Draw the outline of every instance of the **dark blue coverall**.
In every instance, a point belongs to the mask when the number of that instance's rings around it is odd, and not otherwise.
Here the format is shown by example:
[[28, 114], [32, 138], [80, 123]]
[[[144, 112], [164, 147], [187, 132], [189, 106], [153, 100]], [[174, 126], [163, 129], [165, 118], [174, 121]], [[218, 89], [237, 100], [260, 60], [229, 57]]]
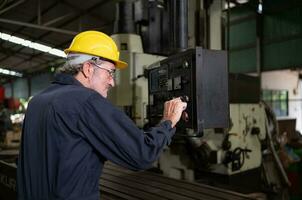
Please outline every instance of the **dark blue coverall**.
[[145, 133], [139, 129], [135, 125], [124, 113], [95, 91], [85, 87], [72, 76], [67, 74], [57, 74], [53, 84], [30, 101], [24, 122], [17, 172], [17, 182], [18, 198], [24, 200], [99, 200], [99, 180], [105, 160], [107, 160], [132, 170], [142, 170], [150, 167], [152, 163], [157, 159], [163, 147], [169, 143], [175, 131], [171, 126], [171, 121], [165, 121]]

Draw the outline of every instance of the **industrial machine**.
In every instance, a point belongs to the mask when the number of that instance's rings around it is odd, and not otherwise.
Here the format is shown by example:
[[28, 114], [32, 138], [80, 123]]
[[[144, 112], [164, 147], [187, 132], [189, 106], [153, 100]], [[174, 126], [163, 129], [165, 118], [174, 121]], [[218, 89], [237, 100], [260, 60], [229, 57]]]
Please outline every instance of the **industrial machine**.
[[227, 68], [227, 57], [225, 51], [206, 50], [201, 47], [197, 47], [174, 55], [150, 66], [148, 71], [149, 103], [149, 121], [151, 125], [157, 124], [162, 117], [163, 103], [171, 98], [184, 95], [189, 102], [181, 120], [177, 125], [177, 131], [171, 145], [165, 149], [156, 165], [164, 174], [170, 177], [214, 184], [243, 192], [257, 192], [266, 190], [277, 193], [283, 188], [283, 182], [288, 183], [286, 176], [276, 153], [271, 134], [274, 126], [267, 113], [269, 108], [264, 104], [260, 102], [260, 87], [258, 78], [244, 75], [229, 75]]
[[121, 108], [134, 120], [138, 127], [142, 128], [148, 121], [147, 116], [148, 94], [148, 82], [144, 74], [146, 67], [150, 65], [155, 62], [160, 61], [166, 57], [161, 56], [143, 53], [142, 42], [140, 36], [135, 34], [115, 34], [111, 36], [114, 40], [120, 50], [120, 59], [128, 63], [129, 67], [123, 70], [118, 70], [115, 77], [116, 85], [110, 92], [109, 97], [110, 101]]
[[262, 160], [262, 151], [261, 142], [266, 139], [265, 112], [264, 105], [260, 104], [231, 104], [230, 107], [230, 128], [225, 130], [223, 129], [203, 129], [203, 137], [193, 136], [188, 132], [181, 138], [176, 138], [176, 142], [171, 145], [162, 155], [159, 162], [160, 168], [171, 177], [192, 180], [197, 180], [203, 177], [197, 174], [199, 172], [209, 172], [224, 175], [232, 175], [237, 174], [261, 167]]

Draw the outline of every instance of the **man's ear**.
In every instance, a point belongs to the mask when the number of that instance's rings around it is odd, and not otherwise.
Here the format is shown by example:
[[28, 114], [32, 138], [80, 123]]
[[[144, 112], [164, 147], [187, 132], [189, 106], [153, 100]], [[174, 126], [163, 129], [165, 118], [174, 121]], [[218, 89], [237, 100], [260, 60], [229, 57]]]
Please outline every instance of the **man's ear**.
[[85, 62], [83, 63], [82, 72], [85, 78], [91, 78], [93, 74], [93, 68], [89, 62]]

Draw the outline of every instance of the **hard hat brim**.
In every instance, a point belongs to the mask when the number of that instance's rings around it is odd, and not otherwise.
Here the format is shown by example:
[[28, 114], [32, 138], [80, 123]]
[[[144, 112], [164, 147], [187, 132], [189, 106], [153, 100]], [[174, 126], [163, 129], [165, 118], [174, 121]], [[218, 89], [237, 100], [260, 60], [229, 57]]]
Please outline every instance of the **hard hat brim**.
[[116, 68], [121, 69], [123, 69], [127, 67], [128, 65], [126, 62], [122, 61], [114, 61], [116, 65]]
[[[109, 58], [103, 57], [106, 59], [113, 61], [115, 64], [116, 68], [121, 69], [125, 69], [128, 65], [126, 62], [118, 60], [114, 60]], [[65, 49], [64, 51], [66, 54], [66, 55], [71, 52], [80, 53], [88, 54], [86, 53], [87, 52], [73, 51], [72, 49], [68, 48], [69, 49]], [[98, 55], [89, 54], [90, 55], [96, 56], [99, 57]]]

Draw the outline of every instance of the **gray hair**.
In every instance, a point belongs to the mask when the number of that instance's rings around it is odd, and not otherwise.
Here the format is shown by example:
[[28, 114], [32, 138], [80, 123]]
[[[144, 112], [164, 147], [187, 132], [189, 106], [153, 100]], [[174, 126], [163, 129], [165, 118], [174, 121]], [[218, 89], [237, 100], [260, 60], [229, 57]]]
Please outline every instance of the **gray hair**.
[[61, 67], [57, 69], [57, 73], [64, 73], [69, 74], [73, 76], [74, 76], [80, 72], [82, 70], [83, 64], [70, 64], [67, 60], [64, 65]]
[[64, 73], [69, 74], [74, 76], [74, 75], [78, 74], [78, 72], [82, 71], [84, 61], [85, 62], [92, 62], [98, 64], [96, 63], [102, 64], [99, 62], [102, 62], [107, 61], [112, 63], [115, 64], [114, 62], [105, 58], [102, 58], [90, 55], [79, 53], [70, 53], [67, 55], [67, 59], [65, 63], [62, 67], [58, 68], [57, 72], [60, 73]]
[[62, 67], [58, 68], [57, 72], [60, 73], [64, 73], [69, 74], [74, 76], [75, 75], [82, 70], [83, 64], [84, 62], [91, 61], [95, 62], [95, 61], [99, 59], [94, 56], [89, 55], [85, 54], [77, 53], [70, 53], [67, 55], [67, 59], [65, 63]]

